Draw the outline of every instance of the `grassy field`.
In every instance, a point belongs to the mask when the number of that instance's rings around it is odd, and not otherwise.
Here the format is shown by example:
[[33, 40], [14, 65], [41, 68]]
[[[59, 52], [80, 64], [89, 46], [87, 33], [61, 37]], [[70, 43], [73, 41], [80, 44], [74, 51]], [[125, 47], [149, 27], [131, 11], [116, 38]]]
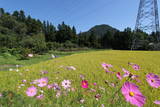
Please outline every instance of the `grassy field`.
[[[11, 68], [16, 68], [16, 65], [25, 66], [29, 65], [34, 64], [45, 61], [50, 60], [52, 59], [51, 54], [52, 54], [58, 57], [61, 57], [74, 54], [77, 53], [82, 53], [87, 51], [77, 51], [67, 52], [53, 51], [54, 52], [47, 53], [43, 55], [36, 55], [32, 58], [31, 58], [28, 60], [19, 60], [19, 58], [15, 56], [8, 54], [9, 53], [0, 54], [0, 71], [9, 70]], [[89, 50], [92, 51], [94, 50]]]
[[[127, 79], [126, 77], [120, 80], [116, 77], [116, 73], [119, 72], [123, 74], [122, 68], [124, 68], [136, 75], [139, 75], [139, 80], [142, 82], [137, 82], [134, 80], [131, 81], [140, 87], [139, 88], [142, 93], [146, 98], [146, 102], [144, 106], [147, 107], [159, 107], [152, 102], [156, 100], [160, 100], [159, 93], [160, 93], [159, 89], [153, 88], [147, 83], [146, 78], [146, 74], [150, 73], [154, 73], [160, 76], [160, 52], [152, 51], [115, 51], [109, 50], [111, 51], [98, 51], [92, 52], [80, 53], [58, 58], [51, 60], [28, 66], [21, 68], [19, 72], [13, 71], [0, 71], [0, 92], [4, 94], [0, 99], [0, 105], [11, 107], [22, 107], [22, 105], [25, 107], [59, 107], [103, 107], [103, 105], [106, 107], [132, 107], [132, 105], [126, 102], [123, 95], [122, 96], [121, 91], [118, 91]], [[43, 87], [41, 88], [34, 84], [31, 84], [32, 81], [43, 77], [48, 77], [49, 81], [48, 84], [57, 83], [61, 89], [57, 91]], [[31, 86], [35, 86], [38, 90], [37, 95], [43, 94], [45, 98], [39, 100], [34, 97], [28, 97], [26, 94], [26, 89]], [[68, 90], [64, 90], [60, 83], [64, 80], [70, 80], [72, 89]], [[109, 70], [115, 73], [106, 73], [104, 69], [102, 68], [101, 63], [105, 62], [113, 65], [113, 67]], [[89, 87], [85, 89], [81, 87], [82, 76], [88, 81]], [[137, 64], [141, 67], [139, 71], [135, 71], [132, 67], [128, 65], [129, 62]], [[75, 66], [76, 70], [67, 68], [69, 66]], [[48, 71], [48, 74], [42, 74], [41, 71]], [[25, 83], [21, 83], [24, 78], [27, 82]], [[58, 93], [61, 95], [58, 97]], [[92, 84], [96, 83], [96, 85]]]

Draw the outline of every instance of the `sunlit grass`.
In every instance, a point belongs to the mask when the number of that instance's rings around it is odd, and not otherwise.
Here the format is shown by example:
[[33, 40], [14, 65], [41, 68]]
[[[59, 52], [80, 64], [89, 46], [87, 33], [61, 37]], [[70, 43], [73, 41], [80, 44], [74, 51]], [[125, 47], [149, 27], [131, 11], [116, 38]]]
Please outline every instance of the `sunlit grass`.
[[[121, 81], [117, 79], [115, 75], [106, 73], [101, 66], [102, 61], [113, 65], [112, 71], [117, 72], [122, 72], [121, 67], [125, 68], [135, 74], [140, 76], [141, 83], [133, 82], [140, 87], [140, 89], [144, 96], [146, 96], [147, 101], [146, 102], [145, 107], [153, 107], [157, 106], [152, 102], [155, 100], [160, 100], [159, 95], [159, 89], [154, 89], [146, 82], [145, 75], [151, 72], [160, 75], [160, 52], [152, 51], [153, 52], [147, 51], [94, 51], [96, 52], [91, 52], [76, 54], [68, 56], [58, 58], [37, 64], [25, 67], [18, 72], [12, 71], [0, 72], [0, 92], [7, 91], [7, 90], [12, 91], [25, 97], [25, 104], [38, 105], [51, 106], [62, 107], [60, 106], [67, 107], [79, 107], [83, 105], [85, 107], [99, 107], [103, 104], [108, 107], [130, 107], [131, 105], [125, 101], [124, 97], [122, 95], [120, 91], [118, 94], [118, 98], [116, 95], [115, 101], [111, 103], [113, 96], [114, 92], [116, 92], [121, 86], [124, 83], [125, 79]], [[52, 97], [47, 96], [42, 101], [38, 101], [33, 98], [28, 98], [25, 92], [28, 87], [31, 86], [29, 83], [30, 82], [41, 77], [49, 77], [49, 83], [53, 83], [55, 82], [60, 84], [64, 79], [72, 81], [72, 87], [76, 88], [76, 92], [71, 92], [66, 96], [62, 96], [58, 98], [54, 97], [56, 93], [50, 93]], [[86, 89], [81, 89], [81, 81], [80, 74], [85, 75], [85, 79], [89, 81], [89, 89], [93, 88], [97, 90], [96, 92], [90, 92]], [[128, 62], [136, 63], [141, 67], [140, 71], [133, 71], [132, 67], [128, 66]], [[18, 87], [23, 79], [26, 79], [28, 82], [25, 87], [19, 88]], [[110, 81], [108, 82], [117, 84], [117, 87], [109, 87], [105, 82], [105, 80]], [[77, 70], [69, 70], [65, 69], [65, 66], [74, 66]], [[97, 94], [101, 94], [100, 100], [98, 101], [93, 97]], [[41, 75], [40, 71], [47, 70], [50, 73], [43, 75]], [[79, 103], [79, 99], [85, 98], [85, 102], [83, 104]], [[45, 89], [45, 94], [49, 94], [46, 87]], [[104, 91], [98, 88], [100, 87], [106, 88]], [[97, 83], [97, 86], [94, 86], [93, 83]], [[27, 68], [30, 71], [26, 71]], [[33, 101], [29, 99], [34, 99]]]
[[75, 51], [69, 52], [55, 51], [51, 51], [48, 53], [44, 53], [46, 54], [40, 55], [34, 54], [34, 57], [32, 58], [30, 58], [26, 60], [20, 60], [17, 54], [17, 56], [12, 55], [8, 53], [1, 53], [0, 56], [0, 71], [9, 70], [9, 68], [15, 68], [17, 64], [18, 65], [25, 66], [38, 63], [45, 61], [50, 60], [52, 59], [51, 55], [53, 54], [54, 55], [57, 57], [61, 57], [74, 54], [77, 53], [82, 53], [90, 51], [95, 51], [93, 50], [89, 50], [85, 51]]

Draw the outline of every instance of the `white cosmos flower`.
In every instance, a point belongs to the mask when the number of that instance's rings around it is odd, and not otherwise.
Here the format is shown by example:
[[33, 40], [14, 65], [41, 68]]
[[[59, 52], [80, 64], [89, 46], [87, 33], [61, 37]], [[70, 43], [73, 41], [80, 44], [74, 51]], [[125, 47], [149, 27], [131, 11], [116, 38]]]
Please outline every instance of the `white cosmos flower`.
[[28, 54], [28, 57], [33, 57], [33, 54]]
[[44, 93], [44, 91], [42, 90], [40, 90], [40, 93]]
[[69, 70], [74, 70], [75, 72], [76, 68], [73, 66], [67, 66], [66, 68]]
[[25, 86], [25, 84], [21, 84], [20, 86]]
[[73, 66], [71, 66], [69, 67], [73, 70], [75, 70], [77, 69]]
[[62, 80], [62, 85], [64, 89], [70, 88], [71, 87], [71, 83], [70, 80], [64, 80], [63, 82]]
[[19, 72], [19, 69], [16, 69], [16, 72]]
[[10, 67], [9, 71], [13, 71], [12, 67], [11, 69]]
[[56, 58], [55, 55], [52, 54], [51, 56], [53, 59]]

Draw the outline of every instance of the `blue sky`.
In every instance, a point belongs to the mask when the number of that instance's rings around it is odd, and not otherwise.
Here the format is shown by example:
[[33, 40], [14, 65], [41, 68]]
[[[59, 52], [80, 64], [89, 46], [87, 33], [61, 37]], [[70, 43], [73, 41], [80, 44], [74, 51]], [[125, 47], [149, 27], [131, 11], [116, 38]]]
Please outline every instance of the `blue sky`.
[[37, 18], [43, 21], [44, 20], [48, 20], [54, 24], [55, 26], [63, 21], [67, 24], [75, 26], [78, 32], [82, 31], [86, 31], [88, 30], [95, 25], [103, 24], [107, 24], [119, 29], [122, 30], [127, 27], [129, 27], [134, 28], [138, 9], [139, 1], [140, 0], [0, 0], [1, 1], [0, 6], [9, 12], [13, 12], [15, 10], [19, 10], [23, 9], [26, 13], [27, 15], [31, 15], [32, 17]]

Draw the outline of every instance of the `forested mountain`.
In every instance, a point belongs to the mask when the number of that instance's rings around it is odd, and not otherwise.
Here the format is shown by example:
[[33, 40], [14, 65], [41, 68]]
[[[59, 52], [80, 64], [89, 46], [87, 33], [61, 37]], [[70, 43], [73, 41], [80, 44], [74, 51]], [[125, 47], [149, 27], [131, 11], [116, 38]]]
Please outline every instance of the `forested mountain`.
[[105, 35], [103, 34], [107, 34], [105, 33], [110, 32], [114, 34], [114, 33], [118, 31], [117, 29], [105, 24], [101, 24], [103, 25], [97, 25], [93, 27], [86, 32], [83, 32], [84, 35], [89, 35], [93, 32], [96, 36], [101, 37]]

